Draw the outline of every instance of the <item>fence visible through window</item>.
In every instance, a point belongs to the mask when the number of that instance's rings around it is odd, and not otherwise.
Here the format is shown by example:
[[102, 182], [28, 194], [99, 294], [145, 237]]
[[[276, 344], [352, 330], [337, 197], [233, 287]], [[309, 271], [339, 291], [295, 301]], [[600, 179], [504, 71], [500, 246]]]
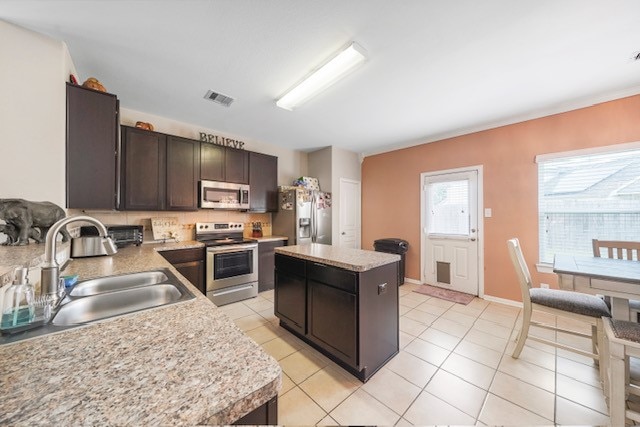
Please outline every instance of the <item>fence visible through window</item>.
[[428, 232], [432, 234], [455, 235], [468, 235], [470, 218], [469, 213], [469, 179], [461, 180], [430, 183], [428, 187], [428, 193], [429, 225]]
[[640, 241], [640, 149], [631, 150], [565, 157], [540, 161], [538, 171], [539, 177], [539, 237], [540, 261], [552, 263], [555, 254], [592, 255], [591, 239], [610, 240]]

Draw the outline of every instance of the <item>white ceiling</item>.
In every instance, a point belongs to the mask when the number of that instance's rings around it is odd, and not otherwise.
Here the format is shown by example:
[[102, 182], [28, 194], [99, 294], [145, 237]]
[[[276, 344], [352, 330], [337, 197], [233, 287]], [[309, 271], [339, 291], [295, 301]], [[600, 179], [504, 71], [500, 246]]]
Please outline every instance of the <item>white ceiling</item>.
[[[225, 0], [115, 1], [0, 0], [0, 19], [41, 32], [67, 43], [81, 80], [93, 75], [121, 99], [121, 106], [198, 125], [232, 135], [296, 149], [309, 150], [330, 145], [368, 154], [564, 111], [640, 92], [640, 62], [631, 59], [640, 49], [640, 1], [636, 0], [481, 0]], [[350, 75], [292, 112], [275, 107], [275, 99], [350, 41], [357, 41], [368, 53], [368, 61]], [[237, 99], [228, 109], [203, 98], [208, 88]]]

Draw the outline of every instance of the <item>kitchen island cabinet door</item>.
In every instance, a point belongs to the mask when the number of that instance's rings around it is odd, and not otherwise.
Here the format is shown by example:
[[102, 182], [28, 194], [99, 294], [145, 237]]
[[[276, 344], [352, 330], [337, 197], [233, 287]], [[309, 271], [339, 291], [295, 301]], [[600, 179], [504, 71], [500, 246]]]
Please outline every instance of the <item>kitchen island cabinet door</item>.
[[307, 318], [308, 338], [334, 356], [356, 369], [358, 368], [357, 349], [358, 340], [357, 335], [357, 302], [356, 295], [308, 278], [307, 284], [308, 288], [308, 313]]
[[275, 291], [274, 314], [291, 329], [303, 335], [306, 335], [306, 269], [304, 261], [276, 254], [275, 257]]
[[126, 210], [164, 210], [166, 205], [166, 136], [162, 134], [145, 130], [129, 127], [123, 127], [122, 138], [122, 208]]
[[80, 209], [99, 209], [112, 210], [116, 208], [117, 196], [117, 152], [119, 117], [118, 119], [119, 104], [116, 96], [67, 83], [66, 140], [66, 207]]
[[200, 174], [200, 142], [193, 140], [171, 136], [169, 136], [167, 142], [167, 203], [166, 208], [169, 210], [178, 210], [185, 211], [198, 209], [198, 191], [197, 187]]
[[249, 183], [251, 191], [250, 202], [250, 211], [257, 212], [274, 212], [278, 211], [277, 201], [278, 197], [277, 175], [278, 173], [278, 158], [260, 153], [249, 152]]

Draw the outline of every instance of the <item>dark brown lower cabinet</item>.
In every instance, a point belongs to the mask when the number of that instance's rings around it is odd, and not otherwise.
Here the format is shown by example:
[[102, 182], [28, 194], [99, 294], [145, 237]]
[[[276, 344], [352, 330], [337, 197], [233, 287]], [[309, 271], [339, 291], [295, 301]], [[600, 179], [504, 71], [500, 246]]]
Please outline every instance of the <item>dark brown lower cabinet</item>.
[[259, 242], [258, 245], [258, 255], [259, 259], [258, 268], [258, 291], [261, 292], [275, 288], [274, 287], [275, 252], [275, 248], [284, 245], [285, 240], [277, 240], [279, 241]]
[[308, 338], [315, 343], [350, 365], [357, 366], [357, 335], [356, 330], [357, 320], [356, 316], [357, 304], [356, 295], [320, 282], [311, 279], [307, 281], [308, 291]]
[[187, 249], [182, 249], [163, 251], [159, 253], [176, 268], [176, 270], [186, 278], [204, 294], [206, 295], [204, 271], [204, 266], [205, 248], [189, 248]]
[[362, 381], [366, 381], [399, 351], [398, 262], [381, 266], [362, 272], [351, 271], [316, 262], [309, 261], [275, 253], [275, 314], [280, 320], [280, 324], [333, 360]]
[[275, 254], [275, 289], [274, 312], [276, 316], [286, 323], [290, 329], [302, 335], [306, 334], [306, 261]]
[[263, 405], [257, 408], [236, 421], [233, 425], [278, 425], [277, 414], [277, 405], [278, 397], [276, 396]]

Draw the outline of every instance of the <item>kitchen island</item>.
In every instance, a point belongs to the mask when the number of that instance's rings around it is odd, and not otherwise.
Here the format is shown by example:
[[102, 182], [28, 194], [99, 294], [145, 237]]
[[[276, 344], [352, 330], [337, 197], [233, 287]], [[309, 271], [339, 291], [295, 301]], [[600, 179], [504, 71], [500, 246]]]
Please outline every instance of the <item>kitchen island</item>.
[[399, 351], [398, 271], [400, 255], [344, 248], [318, 244], [276, 247], [275, 270], [275, 314], [280, 320], [280, 325], [329, 357], [364, 383]]
[[[202, 246], [197, 241], [178, 244], [157, 244], [123, 248], [114, 256], [78, 259], [72, 261], [62, 274], [79, 274], [81, 280], [97, 277], [163, 268], [168, 269], [195, 295], [194, 299], [114, 318], [54, 334], [0, 346], [0, 424], [37, 425], [125, 425], [230, 424], [252, 412], [270, 410], [272, 416], [281, 382], [281, 370], [276, 361], [236, 327], [229, 318], [176, 271], [157, 251]], [[0, 255], [0, 260], [12, 258], [1, 256], [15, 248], [2, 247]], [[44, 250], [43, 245], [32, 245], [34, 249]]]

